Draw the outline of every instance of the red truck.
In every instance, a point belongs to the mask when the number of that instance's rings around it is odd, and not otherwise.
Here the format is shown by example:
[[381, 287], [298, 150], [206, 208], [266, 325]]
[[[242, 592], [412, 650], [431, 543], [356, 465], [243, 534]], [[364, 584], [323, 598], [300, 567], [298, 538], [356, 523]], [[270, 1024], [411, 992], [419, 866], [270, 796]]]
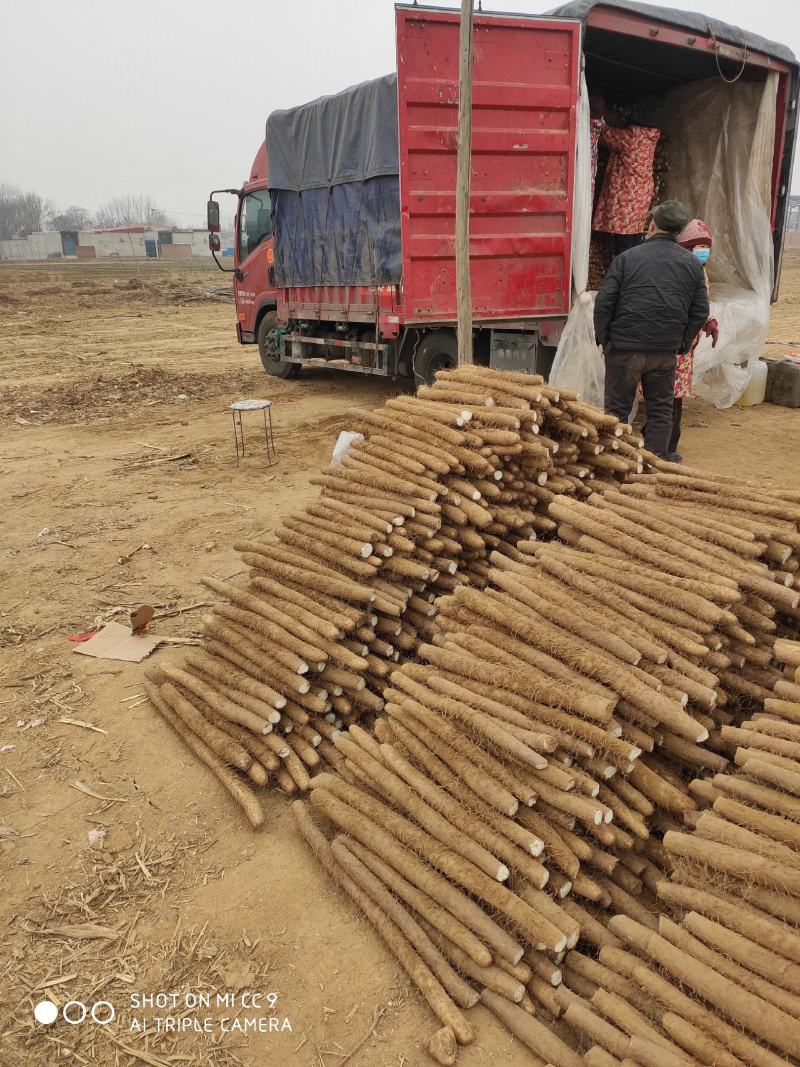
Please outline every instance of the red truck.
[[[456, 363], [454, 239], [459, 13], [413, 5], [396, 6], [397, 74], [271, 116], [248, 182], [233, 192], [238, 198], [234, 257], [237, 334], [241, 344], [257, 344], [266, 371], [280, 377], [294, 377], [303, 366], [329, 366], [356, 372], [430, 380], [437, 369]], [[586, 183], [587, 168], [579, 163], [581, 103], [601, 94], [609, 104], [652, 112], [679, 93], [685, 111], [694, 91], [723, 118], [746, 124], [768, 97], [771, 144], [768, 202], [772, 297], [776, 297], [797, 127], [798, 66], [787, 47], [702, 16], [625, 0], [574, 0], [545, 16], [474, 14], [470, 257], [475, 359], [483, 364], [548, 373], [575, 294], [573, 263], [578, 179]], [[745, 220], [720, 254], [735, 282], [752, 285], [741, 247], [748, 245]], [[717, 181], [719, 197], [729, 196], [740, 176], [719, 175], [718, 145], [728, 132], [707, 130], [709, 185]], [[207, 210], [211, 250], [219, 252], [219, 208], [212, 192]], [[680, 177], [682, 131], [672, 130], [674, 176]]]

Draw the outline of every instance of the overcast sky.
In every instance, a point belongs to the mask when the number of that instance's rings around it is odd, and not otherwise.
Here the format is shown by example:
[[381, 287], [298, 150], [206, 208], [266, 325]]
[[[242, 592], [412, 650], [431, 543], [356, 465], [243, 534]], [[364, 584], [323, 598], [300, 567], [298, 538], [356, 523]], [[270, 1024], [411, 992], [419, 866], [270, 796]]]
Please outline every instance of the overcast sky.
[[[237, 185], [247, 176], [270, 110], [292, 106], [395, 69], [393, 0], [70, 0], [3, 0], [3, 49], [0, 60], [0, 180], [12, 181], [54, 200], [60, 208], [75, 202], [93, 210], [104, 200], [121, 193], [148, 193], [183, 225], [202, 225], [207, 194], [212, 187]], [[783, 42], [800, 54], [800, 5], [797, 0], [697, 0], [704, 13]], [[551, 8], [556, 0], [484, 0], [484, 9], [534, 13]], [[794, 190], [800, 192], [800, 167], [795, 168]]]

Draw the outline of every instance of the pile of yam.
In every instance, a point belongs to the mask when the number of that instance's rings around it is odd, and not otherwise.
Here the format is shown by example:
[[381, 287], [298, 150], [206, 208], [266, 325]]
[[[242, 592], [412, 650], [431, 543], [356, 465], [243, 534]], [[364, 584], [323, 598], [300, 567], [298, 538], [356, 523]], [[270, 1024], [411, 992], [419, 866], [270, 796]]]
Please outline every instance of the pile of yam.
[[322, 766], [335, 767], [342, 761], [334, 743], [342, 731], [362, 720], [368, 728], [382, 709], [391, 671], [437, 634], [436, 598], [463, 585], [481, 589], [487, 584], [492, 551], [518, 559], [516, 545], [552, 535], [558, 523], [546, 513], [556, 496], [586, 497], [599, 484], [614, 484], [643, 469], [639, 437], [615, 419], [547, 386], [539, 376], [499, 373], [476, 367], [441, 373], [436, 384], [413, 397], [396, 397], [376, 411], [354, 411], [351, 426], [362, 433], [340, 463], [315, 478], [321, 496], [299, 513], [285, 519], [273, 541], [242, 541], [235, 546], [250, 569], [248, 587], [208, 578], [203, 583], [220, 602], [204, 620], [205, 646], [176, 668], [153, 669], [147, 685], [152, 702], [221, 781], [254, 826], [264, 821], [259, 792], [274, 786], [290, 796], [308, 790], [310, 777]]
[[441, 373], [435, 386], [352, 419], [364, 438], [319, 478], [320, 498], [282, 526], [275, 542], [238, 545], [250, 570], [248, 588], [208, 581], [221, 602], [206, 622], [206, 647], [180, 667], [153, 671], [148, 690], [155, 705], [257, 825], [263, 818], [259, 790], [274, 784], [291, 795], [299, 833], [347, 897], [366, 915], [432, 1011], [431, 1058], [447, 1064], [480, 1032], [479, 1002], [520, 1040], [532, 1065], [774, 1065], [800, 1063], [800, 653], [797, 640], [800, 496], [664, 463], [645, 452], [632, 429], [531, 377], [472, 367]]

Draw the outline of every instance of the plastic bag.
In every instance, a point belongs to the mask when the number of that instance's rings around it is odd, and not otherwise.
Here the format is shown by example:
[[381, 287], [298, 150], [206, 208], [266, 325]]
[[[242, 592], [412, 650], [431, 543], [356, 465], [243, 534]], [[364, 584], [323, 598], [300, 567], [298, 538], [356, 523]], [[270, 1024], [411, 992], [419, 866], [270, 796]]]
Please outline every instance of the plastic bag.
[[364, 435], [360, 433], [351, 431], [341, 431], [338, 437], [332, 453], [331, 466], [337, 467], [340, 466], [352, 443], [358, 440], [364, 440]]
[[554, 387], [575, 390], [585, 402], [602, 408], [604, 399], [604, 382], [605, 370], [602, 352], [595, 340], [593, 319], [595, 292], [584, 292], [574, 301], [561, 337], [549, 380]]

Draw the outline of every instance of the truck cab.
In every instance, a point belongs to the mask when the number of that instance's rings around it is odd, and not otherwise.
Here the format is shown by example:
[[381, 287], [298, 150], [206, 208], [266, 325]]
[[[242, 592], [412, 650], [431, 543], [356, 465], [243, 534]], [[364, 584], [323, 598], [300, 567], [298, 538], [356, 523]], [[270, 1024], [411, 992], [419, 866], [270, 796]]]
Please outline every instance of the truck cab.
[[296, 366], [283, 363], [273, 356], [271, 335], [276, 326], [277, 295], [273, 281], [274, 242], [270, 193], [267, 188], [267, 163], [266, 146], [263, 142], [254, 159], [249, 178], [240, 189], [222, 189], [211, 191], [208, 204], [209, 246], [220, 270], [230, 271], [217, 257], [220, 247], [219, 203], [213, 198], [221, 192], [237, 196], [233, 250], [233, 287], [235, 303], [237, 340], [242, 344], [257, 344], [264, 369], [270, 374], [280, 377], [294, 377], [299, 370]]

